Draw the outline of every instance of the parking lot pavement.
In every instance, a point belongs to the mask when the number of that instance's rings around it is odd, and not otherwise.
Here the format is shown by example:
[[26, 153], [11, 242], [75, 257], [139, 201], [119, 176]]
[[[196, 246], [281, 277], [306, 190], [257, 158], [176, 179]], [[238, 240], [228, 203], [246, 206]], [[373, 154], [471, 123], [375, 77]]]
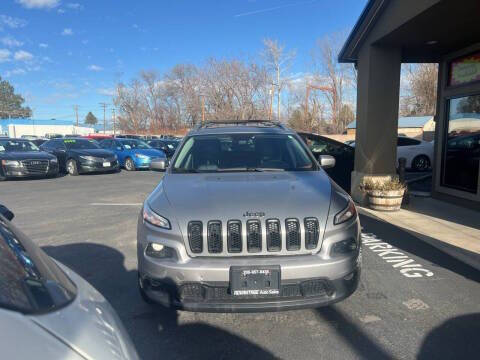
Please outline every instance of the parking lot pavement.
[[364, 234], [362, 279], [358, 291], [344, 302], [325, 308], [274, 313], [240, 314], [214, 314], [177, 312], [143, 303], [137, 291], [136, 280], [136, 222], [142, 201], [161, 179], [161, 173], [148, 172], [123, 173], [118, 174], [81, 176], [42, 180], [8, 181], [0, 184], [0, 201], [16, 213], [15, 224], [44, 248], [46, 252], [81, 274], [108, 298], [121, 317], [143, 359], [359, 359], [463, 359], [478, 358], [480, 343], [477, 338], [480, 331], [480, 273], [390, 224], [367, 217], [361, 217]]

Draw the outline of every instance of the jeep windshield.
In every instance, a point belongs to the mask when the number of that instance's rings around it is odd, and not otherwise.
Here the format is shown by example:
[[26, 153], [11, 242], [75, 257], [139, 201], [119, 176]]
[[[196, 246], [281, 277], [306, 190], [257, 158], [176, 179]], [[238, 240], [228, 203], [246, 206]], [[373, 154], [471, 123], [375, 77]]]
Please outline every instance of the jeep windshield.
[[273, 171], [308, 171], [317, 169], [316, 164], [305, 148], [295, 136], [291, 135], [249, 134], [227, 134], [223, 135], [195, 135], [187, 138], [175, 160], [172, 171], [174, 173], [226, 172], [250, 172]]

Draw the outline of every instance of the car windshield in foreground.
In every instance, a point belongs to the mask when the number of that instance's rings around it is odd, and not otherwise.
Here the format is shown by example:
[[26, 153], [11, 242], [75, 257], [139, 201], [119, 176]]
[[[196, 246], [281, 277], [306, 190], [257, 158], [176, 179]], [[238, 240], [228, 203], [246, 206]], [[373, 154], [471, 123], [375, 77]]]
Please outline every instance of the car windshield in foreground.
[[128, 139], [130, 140], [122, 140], [121, 142], [125, 149], [129, 150], [136, 149], [149, 149], [153, 148], [146, 143], [142, 141], [133, 139]]
[[175, 161], [172, 172], [177, 173], [224, 172], [254, 172], [277, 171], [301, 171], [316, 170], [316, 165], [305, 149], [295, 136], [289, 135], [247, 134], [227, 134], [225, 135], [203, 135], [193, 136], [186, 140]]
[[76, 297], [76, 288], [74, 284], [54, 261], [28, 239], [24, 238], [20, 239], [0, 216], [0, 307], [24, 313], [43, 313], [55, 310], [71, 302]]
[[39, 151], [39, 148], [33, 143], [29, 141], [23, 141], [25, 140], [20, 141], [16, 140], [0, 140], [0, 152], [24, 152]]
[[87, 139], [67, 139], [63, 141], [67, 149], [78, 149], [80, 150], [85, 149], [101, 149], [95, 140]]

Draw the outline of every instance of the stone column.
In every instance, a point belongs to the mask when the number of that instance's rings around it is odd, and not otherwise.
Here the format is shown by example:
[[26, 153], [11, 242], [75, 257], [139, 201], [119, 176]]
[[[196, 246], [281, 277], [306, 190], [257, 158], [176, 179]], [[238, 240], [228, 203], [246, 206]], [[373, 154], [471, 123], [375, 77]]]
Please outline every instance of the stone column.
[[358, 74], [357, 95], [357, 107], [355, 157], [355, 166], [352, 176], [351, 192], [353, 199], [361, 204], [365, 204], [365, 197], [358, 187], [365, 178], [371, 178], [377, 181], [384, 181], [396, 175], [396, 153], [398, 130], [398, 118], [401, 64], [401, 49], [371, 45], [363, 47], [359, 54], [357, 65]]

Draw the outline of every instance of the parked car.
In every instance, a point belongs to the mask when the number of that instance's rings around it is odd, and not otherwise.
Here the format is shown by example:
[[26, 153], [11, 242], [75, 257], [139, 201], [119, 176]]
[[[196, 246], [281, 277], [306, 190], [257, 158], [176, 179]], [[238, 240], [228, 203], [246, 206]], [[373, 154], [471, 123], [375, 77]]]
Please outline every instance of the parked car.
[[23, 139], [0, 138], [0, 180], [4, 180], [8, 178], [21, 177], [39, 177], [56, 176], [59, 171], [58, 161], [56, 157], [41, 150], [31, 141]]
[[82, 137], [86, 138], [91, 139], [99, 141], [106, 139], [110, 139], [114, 138], [110, 135], [102, 134], [90, 134]]
[[[431, 169], [434, 149], [433, 148], [434, 143], [403, 136], [399, 136], [397, 139], [397, 166], [398, 164], [398, 160], [402, 157], [406, 159], [406, 168], [416, 171], [427, 171]], [[355, 148], [355, 141], [349, 145]]]
[[113, 139], [105, 139], [100, 142], [100, 146], [105, 149], [112, 151], [117, 155], [120, 166], [124, 167], [128, 171], [133, 171], [139, 169], [149, 169], [152, 159], [156, 159], [161, 158], [166, 159], [166, 154], [162, 151], [154, 149], [144, 142], [136, 139], [117, 138]]
[[110, 359], [137, 360], [138, 356], [134, 347], [118, 316], [104, 297], [82, 278], [64, 265], [52, 259], [12, 224], [13, 213], [0, 204], [0, 334], [0, 344], [3, 359], [35, 359], [39, 360], [82, 359]]
[[318, 158], [323, 155], [334, 156], [336, 163], [335, 167], [326, 169], [325, 170], [332, 179], [348, 193], [351, 191], [351, 174], [354, 169], [354, 159], [355, 149], [348, 145], [324, 136], [316, 134], [304, 132], [299, 132], [300, 137], [302, 138], [317, 159]]
[[354, 140], [348, 140], [344, 142], [344, 144], [349, 145], [350, 145], [356, 141]]
[[349, 196], [329, 178], [323, 168], [335, 166], [335, 159], [327, 155], [319, 156], [318, 161], [295, 132], [278, 123], [255, 121], [237, 121], [233, 123], [206, 123], [190, 132], [174, 156], [160, 183], [144, 202], [139, 219], [137, 233], [137, 250], [140, 293], [145, 301], [192, 311], [239, 312], [281, 310], [328, 305], [343, 300], [352, 294], [358, 286], [361, 265], [360, 250], [360, 226], [355, 205]]
[[163, 151], [166, 154], [167, 158], [171, 158], [174, 154], [177, 147], [178, 147], [179, 141], [175, 140], [159, 139], [157, 140], [151, 140], [147, 141], [147, 144], [151, 146], [152, 148]]
[[45, 136], [46, 138], [51, 139], [59, 138], [63, 138], [63, 135], [62, 134], [54, 133], [46, 133]]
[[102, 172], [115, 172], [119, 170], [119, 163], [116, 155], [112, 152], [101, 148], [95, 140], [80, 138], [63, 138], [59, 139], [52, 139], [41, 145], [41, 149], [55, 155], [58, 158], [60, 170], [66, 172], [71, 175], [75, 176], [81, 173]]
[[38, 147], [42, 145], [44, 143], [50, 139], [42, 138], [38, 138], [30, 141], [32, 142]]

